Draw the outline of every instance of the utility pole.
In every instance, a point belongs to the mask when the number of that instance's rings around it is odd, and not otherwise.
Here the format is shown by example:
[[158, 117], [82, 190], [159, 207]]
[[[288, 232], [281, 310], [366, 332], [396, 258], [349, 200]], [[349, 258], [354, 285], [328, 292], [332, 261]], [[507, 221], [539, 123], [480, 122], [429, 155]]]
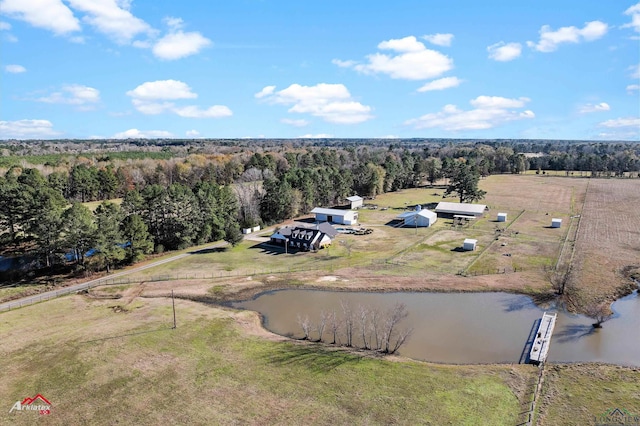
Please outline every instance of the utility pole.
[[177, 327], [176, 320], [175, 303], [174, 296], [174, 292], [172, 288], [171, 294], [172, 298], [173, 316], [173, 327], [171, 328], [176, 329]]

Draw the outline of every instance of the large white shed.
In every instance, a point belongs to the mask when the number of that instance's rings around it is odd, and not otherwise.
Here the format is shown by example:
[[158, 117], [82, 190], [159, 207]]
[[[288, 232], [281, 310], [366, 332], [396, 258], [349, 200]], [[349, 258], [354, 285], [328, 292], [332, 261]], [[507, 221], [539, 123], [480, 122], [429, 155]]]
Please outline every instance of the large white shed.
[[350, 210], [345, 210], [324, 208], [316, 207], [311, 211], [315, 216], [316, 221], [321, 222], [327, 222], [348, 225], [354, 225], [358, 223], [358, 213], [354, 211]]
[[439, 202], [434, 211], [440, 216], [443, 217], [451, 217], [455, 215], [461, 215], [470, 216], [481, 217], [483, 216], [487, 206], [486, 205], [465, 203]]
[[562, 223], [562, 219], [558, 218], [552, 218], [551, 228], [560, 228]]
[[497, 221], [500, 222], [506, 222], [507, 220], [507, 213], [498, 213], [497, 216]]

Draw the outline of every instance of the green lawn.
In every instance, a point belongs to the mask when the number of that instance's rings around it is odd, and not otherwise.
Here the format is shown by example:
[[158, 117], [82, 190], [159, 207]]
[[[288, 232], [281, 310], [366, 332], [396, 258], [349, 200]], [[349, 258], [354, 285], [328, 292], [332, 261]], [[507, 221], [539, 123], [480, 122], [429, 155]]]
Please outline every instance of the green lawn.
[[[178, 330], [170, 330], [171, 312], [169, 302], [163, 299], [146, 299], [117, 313], [109, 308], [111, 301], [87, 301], [79, 295], [60, 299], [0, 315], [0, 345], [3, 349], [0, 365], [3, 374], [0, 397], [10, 407], [13, 402], [41, 392], [53, 405], [52, 414], [45, 419], [31, 412], [8, 413], [9, 408], [0, 415], [1, 424], [33, 424], [39, 420], [54, 425], [83, 424], [296, 424], [421, 424], [514, 425], [521, 406], [511, 387], [521, 387], [535, 370], [529, 366], [441, 366], [411, 361], [393, 362], [311, 345], [271, 341], [247, 335], [228, 314], [213, 307], [180, 300], [177, 304]], [[246, 312], [239, 317], [249, 318]]]

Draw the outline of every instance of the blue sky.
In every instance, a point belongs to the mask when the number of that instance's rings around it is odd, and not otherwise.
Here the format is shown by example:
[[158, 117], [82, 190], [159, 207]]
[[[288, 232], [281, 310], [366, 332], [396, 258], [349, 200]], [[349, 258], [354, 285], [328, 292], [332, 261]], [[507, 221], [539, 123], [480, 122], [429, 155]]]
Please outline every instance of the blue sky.
[[621, 1], [426, 1], [300, 1], [38, 0], [0, 0], [0, 139], [169, 137], [184, 138], [276, 138], [321, 137], [371, 138], [381, 137], [595, 139], [640, 140], [640, 3]]

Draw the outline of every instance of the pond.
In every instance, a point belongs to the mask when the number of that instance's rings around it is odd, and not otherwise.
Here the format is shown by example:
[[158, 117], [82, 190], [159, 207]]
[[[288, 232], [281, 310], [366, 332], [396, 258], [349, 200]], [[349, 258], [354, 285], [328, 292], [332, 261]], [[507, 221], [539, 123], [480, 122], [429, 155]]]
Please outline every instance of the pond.
[[[303, 333], [297, 318], [308, 316], [312, 323], [317, 323], [322, 312], [342, 314], [341, 303], [347, 303], [356, 310], [361, 306], [382, 311], [390, 310], [396, 303], [406, 304], [408, 316], [403, 322], [403, 327], [413, 327], [413, 333], [398, 353], [404, 356], [425, 361], [448, 363], [518, 363], [532, 328], [543, 312], [528, 296], [503, 293], [430, 293], [412, 292], [382, 293], [309, 290], [280, 290], [261, 294], [252, 300], [232, 303], [232, 307], [256, 311], [262, 314], [266, 328], [277, 334], [301, 337]], [[602, 329], [596, 330], [591, 326], [593, 320], [584, 316], [559, 312], [549, 352], [548, 362], [603, 362], [624, 365], [640, 366], [640, 298], [636, 292], [615, 302], [613, 308], [616, 316], [604, 323]]]

